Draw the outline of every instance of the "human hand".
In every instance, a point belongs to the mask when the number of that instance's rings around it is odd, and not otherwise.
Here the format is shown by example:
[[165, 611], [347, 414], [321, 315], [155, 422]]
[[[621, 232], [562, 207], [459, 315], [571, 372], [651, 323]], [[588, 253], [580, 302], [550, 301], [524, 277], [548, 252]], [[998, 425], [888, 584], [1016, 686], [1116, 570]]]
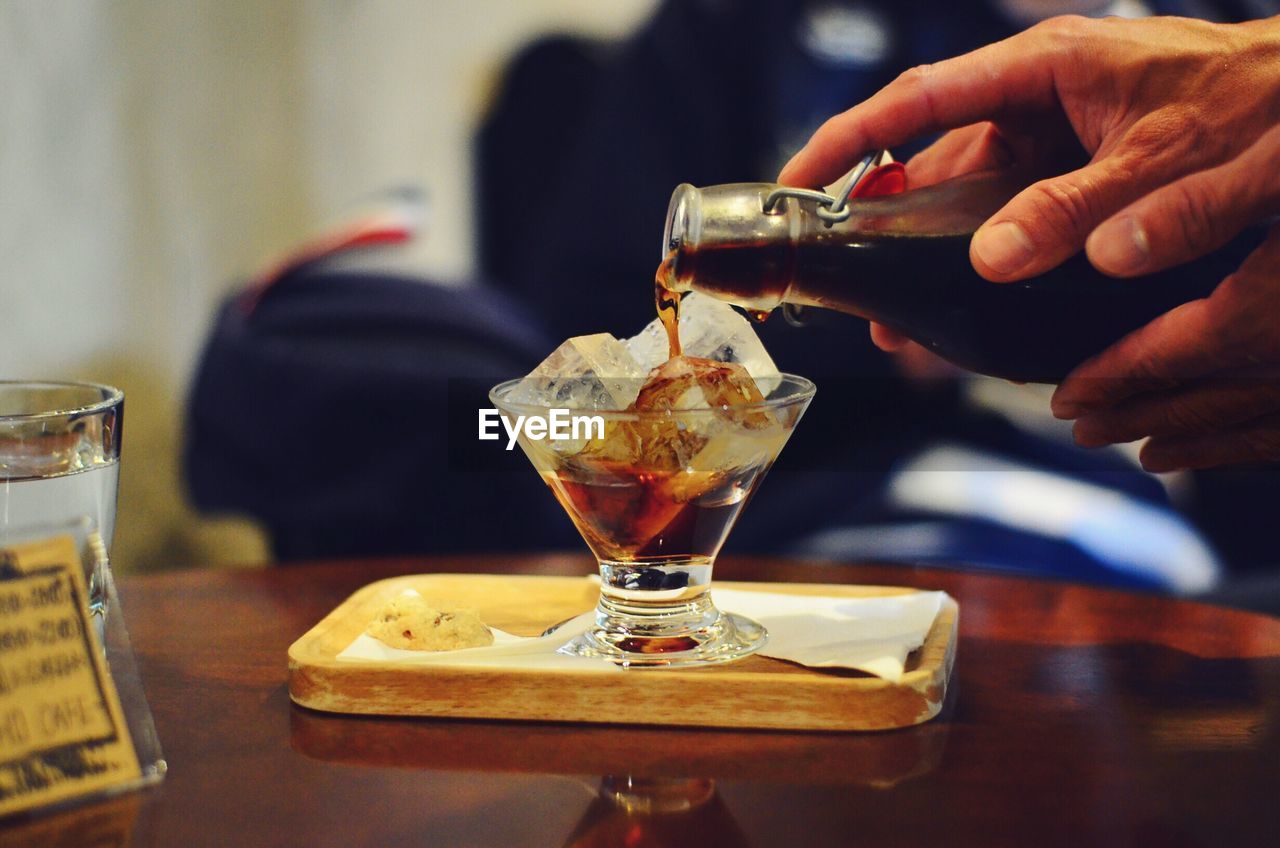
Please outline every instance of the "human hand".
[[[1040, 180], [1016, 197], [979, 230], [970, 249], [975, 269], [993, 281], [1021, 279], [1049, 269], [1084, 246], [1095, 267], [1118, 277], [1154, 272], [1210, 252], [1246, 227], [1280, 210], [1280, 19], [1228, 27], [1174, 19], [1138, 21], [1064, 19], [952, 61], [909, 72], [869, 101], [829, 121], [784, 171], [779, 181], [804, 184], [816, 181], [863, 147], [890, 146], [922, 132], [959, 126], [907, 165], [913, 187], [981, 168], [1027, 166], [1052, 169], [1065, 150], [1053, 146], [1054, 118], [1062, 118], [1091, 159], [1078, 168]], [[1280, 458], [1280, 337], [1273, 320], [1280, 311], [1280, 230], [1277, 226], [1262, 247], [1209, 298], [1173, 310], [1078, 368], [1059, 388], [1053, 407], [1058, 417], [1079, 418], [1075, 431], [1080, 444], [1097, 445], [1152, 436], [1141, 457], [1151, 471]], [[873, 327], [872, 338], [885, 349], [900, 349], [906, 340], [883, 327]]]
[[[950, 131], [933, 144], [910, 159], [906, 164], [907, 183], [910, 188], [921, 188], [966, 173], [1010, 167], [1016, 163], [1016, 155], [993, 123], [985, 122]], [[878, 348], [894, 354], [897, 366], [908, 378], [937, 379], [953, 376], [962, 370], [907, 337], [884, 325], [870, 322], [870, 336]]]
[[[1004, 163], [1050, 174], [1022, 191], [978, 230], [970, 247], [974, 269], [992, 281], [1014, 281], [1045, 272], [1080, 250], [1098, 225], [1111, 222], [1086, 248], [1090, 258], [1099, 269], [1118, 276], [1143, 272], [1144, 235], [1125, 229], [1124, 209], [1150, 192], [1236, 158], [1280, 120], [1280, 18], [1228, 26], [1172, 17], [1136, 20], [1066, 17], [1049, 20], [1009, 39], [950, 60], [909, 70], [868, 100], [826, 122], [778, 176], [783, 184], [809, 186], [830, 183], [867, 150], [893, 147], [925, 133], [968, 127], [965, 133], [945, 135], [932, 155], [928, 150], [908, 172], [909, 181], [954, 175], [967, 160], [980, 166]], [[1066, 162], [1080, 165], [1062, 173]]]
[[[1058, 418], [1075, 418], [1074, 437], [1083, 446], [1098, 446], [1150, 437], [1139, 457], [1147, 470], [1163, 471], [1241, 463], [1280, 461], [1280, 244], [1280, 223], [1275, 223], [1259, 248], [1208, 297], [1177, 307], [1076, 368], [1056, 390], [1051, 406]], [[1146, 245], [1139, 271], [1164, 269], [1218, 246], [1252, 221], [1280, 214], [1280, 128], [1272, 128], [1236, 159], [1158, 190], [1128, 208], [1117, 226], [1141, 233]], [[1090, 238], [1108, 237], [1101, 229]]]

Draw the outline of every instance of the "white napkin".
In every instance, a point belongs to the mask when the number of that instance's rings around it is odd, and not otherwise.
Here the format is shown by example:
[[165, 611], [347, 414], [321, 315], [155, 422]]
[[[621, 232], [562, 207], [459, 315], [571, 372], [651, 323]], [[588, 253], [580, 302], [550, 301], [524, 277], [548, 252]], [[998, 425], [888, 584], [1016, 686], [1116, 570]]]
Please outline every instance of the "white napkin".
[[900, 681], [908, 655], [922, 645], [947, 596], [945, 592], [937, 591], [875, 597], [806, 596], [713, 588], [714, 603], [721, 609], [739, 613], [757, 621], [767, 629], [770, 638], [759, 654], [814, 667], [837, 667], [857, 669], [893, 682]]
[[[770, 638], [759, 654], [815, 667], [840, 667], [860, 670], [893, 682], [899, 682], [907, 656], [922, 645], [947, 595], [940, 591], [873, 597], [808, 596], [714, 588], [713, 597], [718, 608], [739, 613], [760, 622], [768, 631]], [[585, 630], [594, 620], [594, 610], [572, 619], [547, 637], [520, 637], [495, 629], [493, 646], [438, 652], [411, 651], [393, 648], [363, 633], [337, 656], [339, 660], [356, 662], [373, 660], [425, 665], [572, 669], [578, 671], [618, 672], [623, 669], [611, 663], [555, 653], [558, 648]]]

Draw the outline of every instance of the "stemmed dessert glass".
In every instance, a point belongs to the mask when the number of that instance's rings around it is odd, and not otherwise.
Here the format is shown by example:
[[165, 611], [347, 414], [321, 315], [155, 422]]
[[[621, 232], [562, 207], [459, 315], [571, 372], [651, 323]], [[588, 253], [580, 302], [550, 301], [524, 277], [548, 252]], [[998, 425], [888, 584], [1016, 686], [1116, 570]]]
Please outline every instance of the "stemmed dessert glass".
[[[736, 660], [762, 647], [768, 637], [764, 627], [742, 616], [716, 609], [709, 589], [715, 558], [748, 499], [776, 458], [816, 392], [812, 381], [783, 373], [760, 387], [768, 390], [762, 401], [732, 405], [636, 410], [569, 410], [570, 415], [599, 418], [603, 426], [589, 434], [585, 423], [574, 439], [521, 438], [519, 443], [597, 558], [602, 587], [593, 625], [560, 649], [562, 653], [603, 658], [628, 667], [705, 665]], [[549, 417], [552, 408], [511, 400], [520, 380], [510, 380], [491, 389], [490, 399], [506, 419]]]

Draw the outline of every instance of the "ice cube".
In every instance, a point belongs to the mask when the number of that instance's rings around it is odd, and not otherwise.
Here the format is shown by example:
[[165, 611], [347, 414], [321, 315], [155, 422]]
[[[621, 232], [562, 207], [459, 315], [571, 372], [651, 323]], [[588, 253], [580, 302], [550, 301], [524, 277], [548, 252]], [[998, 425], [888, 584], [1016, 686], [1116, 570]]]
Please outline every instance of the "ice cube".
[[764, 398], [748, 371], [740, 364], [690, 356], [682, 356], [668, 360], [650, 372], [635, 401], [634, 408], [638, 411], [662, 411], [710, 408], [725, 411], [737, 406], [762, 402]]
[[634, 421], [627, 420], [606, 420], [603, 436], [591, 439], [582, 447], [582, 453], [588, 458], [624, 465], [638, 466], [642, 453], [642, 439]]
[[[768, 410], [755, 406], [764, 399], [742, 365], [689, 357], [670, 359], [651, 372], [631, 409], [642, 414], [634, 418], [606, 421], [605, 437], [593, 440], [583, 448], [580, 458], [585, 462], [599, 462], [659, 473], [680, 472], [679, 482], [671, 482], [678, 501], [704, 490], [717, 476], [734, 470], [766, 464], [774, 457], [786, 432]], [[687, 410], [702, 410], [697, 414], [679, 414]]]
[[626, 345], [606, 332], [568, 339], [531, 372], [509, 395], [511, 402], [575, 410], [627, 409], [635, 399], [646, 374], [628, 350]]
[[758, 408], [745, 409], [743, 405], [763, 402], [763, 397], [751, 377], [742, 365], [691, 357], [678, 357], [665, 362], [650, 373], [634, 404], [637, 412], [673, 412], [692, 409], [711, 409], [715, 415], [701, 416], [644, 417], [634, 425], [639, 436], [641, 454], [646, 465], [663, 469], [690, 469], [700, 465], [695, 460], [715, 435], [729, 429], [742, 434], [771, 427], [777, 423], [767, 410]]
[[788, 436], [787, 431], [782, 425], [757, 429], [734, 428], [722, 431], [710, 438], [688, 466], [693, 471], [733, 473], [768, 467], [777, 457]]
[[[730, 306], [712, 297], [694, 292], [686, 294], [681, 302], [679, 326], [684, 355], [688, 356], [741, 364], [756, 382], [759, 389], [766, 396], [776, 388], [780, 381], [779, 371], [756, 334], [749, 321]], [[625, 342], [626, 346], [641, 368], [647, 371], [660, 365], [668, 358], [668, 342], [665, 330], [660, 320], [655, 319], [639, 333]]]

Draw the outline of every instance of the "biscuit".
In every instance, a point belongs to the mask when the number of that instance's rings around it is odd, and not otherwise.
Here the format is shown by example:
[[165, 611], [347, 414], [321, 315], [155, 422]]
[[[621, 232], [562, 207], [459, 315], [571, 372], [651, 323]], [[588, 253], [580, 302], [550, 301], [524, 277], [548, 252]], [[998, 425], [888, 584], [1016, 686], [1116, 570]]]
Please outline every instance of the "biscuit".
[[384, 606], [366, 630], [367, 634], [393, 648], [421, 651], [443, 651], [492, 645], [494, 640], [492, 633], [474, 611], [465, 609], [447, 610], [432, 608], [420, 595], [405, 593], [394, 598]]

